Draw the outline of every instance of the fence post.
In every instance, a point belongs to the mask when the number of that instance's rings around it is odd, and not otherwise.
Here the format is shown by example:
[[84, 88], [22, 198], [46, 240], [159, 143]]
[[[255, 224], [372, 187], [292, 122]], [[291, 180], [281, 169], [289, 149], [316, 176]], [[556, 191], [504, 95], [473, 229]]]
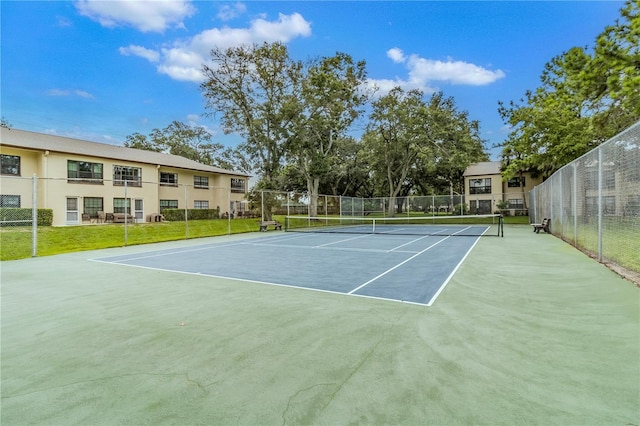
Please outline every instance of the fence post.
[[185, 208], [184, 206], [185, 224], [185, 239], [188, 239], [188, 233], [189, 235], [188, 228], [188, 198], [187, 200], [188, 192], [188, 185], [184, 185], [184, 202]]
[[575, 161], [572, 166], [573, 166], [573, 183], [572, 188], [573, 204], [572, 208], [574, 213], [573, 215], [574, 227], [574, 246], [578, 247], [577, 246], [577, 223], [578, 219], [577, 206], [577, 164]]
[[37, 256], [37, 213], [38, 212], [37, 205], [37, 177], [34, 172], [32, 180], [32, 258]]
[[127, 189], [128, 187], [127, 182], [128, 182], [125, 178], [124, 183], [124, 208], [125, 212], [124, 221], [124, 246], [127, 246], [128, 242], [128, 216], [131, 210], [131, 206], [129, 202], [129, 209], [127, 209], [127, 200], [128, 202], [127, 193]]
[[603, 238], [602, 225], [603, 208], [602, 203], [603, 199], [602, 194], [603, 190], [602, 179], [602, 160], [602, 150], [599, 146], [598, 151], [598, 260], [602, 263], [602, 236]]

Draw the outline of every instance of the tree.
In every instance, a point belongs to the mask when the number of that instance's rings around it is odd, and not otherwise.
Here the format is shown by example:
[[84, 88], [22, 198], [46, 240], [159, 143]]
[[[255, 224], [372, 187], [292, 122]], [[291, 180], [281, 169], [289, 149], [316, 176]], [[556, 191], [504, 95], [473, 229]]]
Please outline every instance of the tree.
[[365, 197], [372, 197], [374, 191], [370, 179], [370, 173], [366, 152], [362, 143], [352, 137], [338, 138], [335, 142], [333, 155], [329, 157], [329, 168], [331, 172], [326, 174], [321, 181], [320, 188], [323, 193], [340, 196]]
[[433, 93], [428, 105], [432, 124], [429, 128], [433, 144], [437, 149], [422, 152], [419, 158], [418, 169], [420, 173], [416, 179], [416, 184], [421, 187], [429, 185], [435, 190], [431, 193], [443, 193], [454, 190], [460, 193], [464, 193], [464, 172], [471, 162], [487, 161], [488, 157], [484, 146], [484, 142], [480, 136], [480, 126], [478, 121], [470, 120], [466, 111], [458, 111], [453, 97], [444, 97], [442, 92]]
[[265, 189], [276, 189], [276, 178], [281, 168], [286, 145], [293, 136], [293, 120], [297, 118], [299, 92], [302, 64], [290, 59], [285, 45], [281, 43], [264, 43], [263, 45], [243, 46], [225, 49], [215, 48], [211, 51], [211, 65], [204, 65], [203, 70], [206, 79], [200, 86], [206, 101], [206, 107], [212, 115], [220, 114], [221, 120], [227, 133], [236, 132], [245, 138], [238, 147], [238, 151], [244, 154], [244, 162], [261, 176], [260, 184]]
[[517, 103], [499, 104], [499, 111], [504, 121], [511, 126], [512, 130], [506, 141], [502, 144], [503, 178], [508, 179], [527, 171], [547, 177], [566, 164], [597, 146], [633, 123], [640, 118], [640, 18], [638, 12], [640, 1], [628, 0], [621, 12], [622, 18], [598, 36], [595, 49], [591, 55], [585, 48], [575, 47], [555, 57], [545, 65], [541, 78], [541, 86], [535, 90], [526, 92], [526, 98]]
[[507, 179], [518, 175], [525, 171], [539, 173], [546, 178], [565, 164], [583, 154], [603, 141], [593, 131], [589, 118], [592, 114], [591, 105], [583, 95], [580, 74], [590, 60], [583, 48], [573, 48], [563, 54], [556, 57], [546, 64], [541, 77], [542, 86], [535, 91], [526, 93], [526, 105], [521, 106], [512, 102], [508, 108], [500, 104], [499, 113], [512, 127], [512, 131], [503, 147], [503, 177]]
[[397, 86], [387, 94], [374, 102], [369, 124], [363, 139], [368, 148], [370, 155], [370, 164], [377, 175], [386, 185], [389, 198], [389, 216], [395, 216], [395, 200], [405, 184], [410, 171], [415, 164], [420, 154], [427, 150], [433, 149], [428, 129], [429, 124], [427, 108], [422, 99], [423, 93], [417, 89], [406, 92]]
[[150, 133], [148, 137], [137, 132], [127, 136], [124, 146], [132, 148], [141, 149], [150, 151], [161, 152], [177, 155], [208, 165], [229, 168], [223, 166], [232, 166], [226, 161], [227, 156], [222, 152], [224, 148], [221, 144], [212, 142], [213, 137], [207, 130], [202, 127], [188, 125], [178, 121], [174, 121], [163, 129], [154, 128]]
[[297, 132], [288, 147], [288, 155], [293, 161], [297, 162], [307, 181], [307, 188], [310, 198], [309, 215], [317, 216], [317, 199], [321, 180], [329, 174], [337, 145], [343, 141], [347, 131], [353, 122], [361, 113], [361, 108], [366, 101], [366, 96], [360, 89], [366, 78], [365, 64], [363, 61], [355, 63], [351, 57], [343, 53], [338, 53], [334, 56], [322, 58], [311, 62], [305, 70], [302, 80]]
[[621, 19], [617, 20], [614, 25], [609, 26], [597, 37], [593, 57], [588, 65], [583, 71], [581, 76], [584, 82], [584, 96], [592, 102], [594, 110], [598, 111], [593, 120], [595, 126], [602, 134], [613, 136], [631, 125], [640, 118], [640, 0], [628, 0], [621, 11]]
[[461, 181], [463, 172], [471, 162], [485, 160], [487, 156], [479, 132], [478, 122], [469, 122], [467, 113], [458, 111], [453, 98], [445, 98], [441, 92], [433, 94], [427, 104], [423, 100], [423, 93], [417, 90], [406, 92], [399, 88], [395, 88], [374, 103], [369, 125], [363, 138], [369, 154], [369, 161], [374, 172], [374, 179], [385, 184], [390, 201], [388, 215], [393, 217], [396, 198], [400, 195], [410, 195], [417, 186], [426, 192], [430, 188], [443, 189], [440, 183], [436, 185], [435, 181], [446, 182], [446, 188], [451, 189], [455, 182]]

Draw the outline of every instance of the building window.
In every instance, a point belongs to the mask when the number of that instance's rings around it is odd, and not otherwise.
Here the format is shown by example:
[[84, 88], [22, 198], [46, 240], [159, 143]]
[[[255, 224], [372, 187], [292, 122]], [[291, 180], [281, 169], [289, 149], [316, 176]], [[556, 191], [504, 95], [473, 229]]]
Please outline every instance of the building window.
[[231, 178], [231, 192], [236, 193], [245, 193], [245, 179]]
[[206, 200], [195, 200], [194, 203], [194, 209], [208, 209], [209, 207], [209, 202]]
[[639, 182], [640, 182], [640, 167], [632, 167], [626, 169], [626, 173], [621, 178], [622, 181]]
[[[615, 215], [615, 206], [616, 196], [602, 196], [602, 213], [605, 215]], [[597, 217], [599, 213], [598, 204], [598, 197], [586, 197], [586, 205], [587, 215]]]
[[603, 170], [602, 176], [603, 182], [603, 188], [601, 189], [615, 189], [616, 185], [615, 178], [615, 171], [613, 170]]
[[194, 187], [197, 188], [208, 189], [209, 187], [208, 181], [208, 177], [204, 176], [194, 176]]
[[507, 185], [509, 187], [524, 187], [525, 185], [525, 177], [515, 177], [508, 180]]
[[[92, 217], [97, 217], [99, 211], [104, 211], [103, 204], [103, 198], [99, 197], [84, 197], [83, 202], [84, 206], [83, 207], [83, 213], [88, 214]], [[68, 202], [73, 199], [67, 198]]]
[[1, 174], [6, 175], [15, 175], [20, 176], [20, 156], [6, 155], [2, 154], [0, 156]]
[[142, 187], [141, 172], [141, 168], [125, 166], [113, 165], [113, 186], [124, 186], [126, 180], [128, 186]]
[[78, 224], [79, 218], [80, 217], [78, 209], [79, 204], [77, 197], [67, 197], [66, 200], [66, 224], [72, 225], [74, 224]]
[[160, 213], [162, 213], [164, 209], [177, 209], [178, 207], [178, 200], [160, 200]]
[[0, 195], [0, 207], [13, 208], [20, 208], [21, 204], [21, 200], [20, 195]]
[[178, 186], [178, 177], [177, 173], [174, 173], [160, 172], [160, 185], [165, 186]]
[[508, 202], [508, 208], [511, 209], [521, 210], [524, 209], [524, 204], [523, 199], [509, 199]]
[[624, 214], [630, 216], [640, 216], [640, 195], [629, 195], [627, 198], [627, 202], [625, 208]]
[[127, 198], [126, 200], [123, 198], [114, 198], [113, 201], [113, 212], [116, 213], [125, 213], [130, 214], [131, 212], [131, 199]]
[[616, 205], [615, 207], [616, 197], [614, 196], [604, 196], [602, 197], [603, 205], [603, 214], [606, 215], [615, 215]]
[[68, 178], [70, 182], [93, 183], [98, 184], [102, 184], [103, 174], [103, 165], [100, 163], [94, 163], [68, 160]]
[[597, 169], [591, 171], [587, 172], [584, 180], [584, 184], [586, 189], [594, 190], [603, 189], [615, 189], [615, 170], [602, 170], [602, 188], [599, 188], [599, 178]]
[[470, 179], [469, 182], [470, 190], [470, 194], [491, 194], [491, 178], [485, 178], [483, 179]]

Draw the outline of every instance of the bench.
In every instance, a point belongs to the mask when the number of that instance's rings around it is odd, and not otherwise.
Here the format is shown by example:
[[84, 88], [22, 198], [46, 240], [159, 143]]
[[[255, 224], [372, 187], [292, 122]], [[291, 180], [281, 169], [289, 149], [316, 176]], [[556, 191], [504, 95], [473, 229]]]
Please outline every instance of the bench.
[[541, 229], [542, 230], [546, 233], [550, 233], [550, 218], [544, 218], [541, 223], [537, 224], [538, 223], [532, 223], [531, 226], [533, 226], [533, 230], [535, 233], [539, 233]]
[[283, 225], [276, 221], [261, 221], [260, 224], [260, 230], [261, 232], [265, 232], [268, 230], [268, 226], [274, 226], [274, 230], [281, 230]]
[[134, 221], [134, 217], [132, 215], [123, 213], [113, 213], [113, 223], [125, 223], [125, 220], [127, 223], [131, 223]]

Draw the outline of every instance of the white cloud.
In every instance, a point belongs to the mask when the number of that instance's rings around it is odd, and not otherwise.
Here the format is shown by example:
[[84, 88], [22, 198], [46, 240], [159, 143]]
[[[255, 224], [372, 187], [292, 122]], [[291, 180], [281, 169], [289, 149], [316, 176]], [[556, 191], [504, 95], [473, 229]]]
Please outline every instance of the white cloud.
[[406, 59], [402, 50], [398, 48], [392, 48], [387, 51], [387, 55], [393, 62], [398, 63], [404, 62], [405, 60]]
[[98, 22], [105, 27], [131, 26], [143, 32], [161, 32], [171, 27], [184, 28], [183, 19], [191, 16], [195, 13], [195, 9], [189, 1], [161, 0], [122, 1], [86, 0], [78, 0], [75, 4], [80, 14]]
[[208, 60], [210, 52], [214, 47], [224, 49], [235, 46], [257, 44], [265, 42], [281, 42], [285, 43], [297, 37], [305, 37], [311, 35], [311, 24], [298, 13], [287, 15], [280, 14], [277, 20], [269, 21], [262, 17], [253, 20], [248, 28], [233, 28], [227, 27], [207, 29], [189, 39], [177, 41], [172, 44], [162, 48], [158, 54], [160, 59], [154, 60], [153, 51], [136, 45], [134, 51], [131, 46], [119, 49], [122, 54], [134, 54], [145, 58], [151, 62], [159, 62], [158, 71], [176, 80], [199, 82], [203, 81], [202, 67]]
[[506, 76], [502, 70], [493, 71], [475, 64], [462, 61], [455, 61], [449, 58], [445, 61], [422, 58], [414, 53], [407, 57], [401, 49], [393, 47], [386, 52], [387, 56], [395, 63], [403, 63], [409, 72], [406, 79], [389, 80], [385, 79], [377, 80], [373, 79], [369, 80], [368, 85], [378, 87], [377, 95], [384, 95], [392, 88], [398, 86], [406, 90], [419, 89], [426, 93], [432, 93], [439, 89], [432, 86], [437, 82], [466, 85], [478, 86], [490, 84]]
[[56, 18], [58, 26], [63, 27], [71, 27], [72, 25], [72, 21], [67, 18], [63, 16], [56, 16]]
[[505, 77], [505, 73], [501, 70], [492, 71], [477, 65], [461, 61], [454, 61], [449, 58], [446, 62], [422, 58], [416, 55], [411, 55], [406, 62], [409, 71], [410, 79], [420, 81], [443, 81], [453, 84], [476, 85], [474, 86], [486, 85]]
[[78, 91], [77, 89], [72, 92], [77, 96], [89, 99], [94, 99], [94, 96], [89, 93], [85, 91], [79, 90]]
[[49, 96], [68, 96], [72, 93], [68, 90], [56, 89], [50, 89], [45, 93]]
[[246, 11], [246, 6], [242, 3], [236, 3], [233, 5], [225, 5], [221, 6], [217, 15], [220, 20], [227, 21], [231, 20], [245, 13]]
[[82, 90], [76, 89], [61, 89], [56, 88], [47, 90], [46, 95], [51, 96], [60, 96], [65, 97], [72, 96], [76, 96], [88, 99], [95, 99], [93, 95], [88, 92]]
[[505, 124], [507, 125], [503, 125], [500, 129], [500, 133], [503, 134], [510, 134], [513, 130], [513, 126], [509, 125], [511, 124]]
[[134, 45], [130, 45], [127, 47], [119, 47], [119, 53], [125, 56], [129, 56], [132, 55], [141, 57], [148, 60], [150, 62], [158, 62], [160, 58], [159, 52], [153, 50], [147, 49], [141, 46]]

